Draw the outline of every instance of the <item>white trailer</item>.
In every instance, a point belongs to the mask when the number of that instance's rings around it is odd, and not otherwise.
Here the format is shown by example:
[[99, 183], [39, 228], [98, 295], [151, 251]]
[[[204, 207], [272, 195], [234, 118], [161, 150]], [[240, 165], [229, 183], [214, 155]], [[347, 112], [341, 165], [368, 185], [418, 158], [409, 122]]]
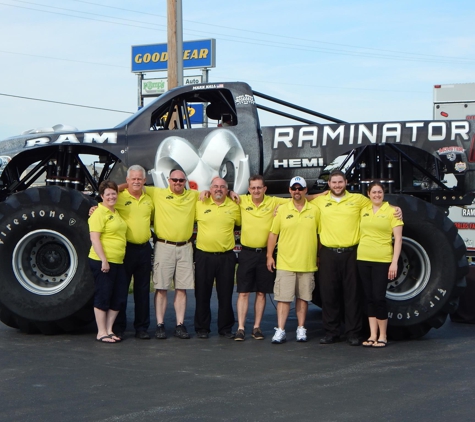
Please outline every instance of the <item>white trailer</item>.
[[[433, 116], [434, 120], [455, 120], [459, 119], [470, 120], [475, 120], [475, 83], [461, 83], [459, 84], [448, 84], [434, 85], [433, 98]], [[467, 207], [449, 207], [449, 217], [457, 227], [460, 235], [463, 239], [466, 245], [468, 254], [475, 257], [475, 204]], [[447, 181], [449, 186], [451, 178], [447, 177]], [[469, 150], [465, 152], [469, 155]]]
[[475, 120], [475, 83], [462, 83], [458, 84], [447, 84], [435, 85], [433, 95], [434, 93], [433, 116], [434, 120], [456, 120], [460, 119], [471, 120]]

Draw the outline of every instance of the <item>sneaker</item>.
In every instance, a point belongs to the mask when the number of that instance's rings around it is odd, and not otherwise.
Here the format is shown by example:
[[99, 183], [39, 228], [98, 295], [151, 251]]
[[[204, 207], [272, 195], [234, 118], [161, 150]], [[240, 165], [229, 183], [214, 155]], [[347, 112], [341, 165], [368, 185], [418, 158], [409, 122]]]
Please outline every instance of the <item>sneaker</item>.
[[145, 331], [137, 331], [135, 334], [135, 338], [146, 340], [144, 339], [150, 339], [150, 335]]
[[238, 329], [236, 333], [235, 334], [234, 340], [237, 341], [244, 341], [245, 339], [245, 331], [242, 329]]
[[281, 344], [286, 342], [286, 335], [285, 330], [280, 329], [276, 327], [274, 328], [276, 331], [272, 339], [272, 343], [275, 344]]
[[257, 340], [263, 340], [265, 338], [260, 328], [259, 327], [255, 327], [257, 328], [254, 328], [252, 333], [252, 337]]
[[340, 341], [339, 336], [335, 336], [327, 335], [326, 336], [320, 339], [319, 343], [322, 344], [333, 344]]
[[164, 324], [162, 322], [161, 324], [157, 324], [156, 332], [155, 333], [155, 337], [158, 339], [165, 339], [167, 338]]
[[175, 329], [174, 336], [179, 338], [182, 339], [189, 339], [190, 337], [189, 332], [188, 334], [186, 327], [183, 325], [185, 324], [178, 324]]
[[233, 339], [235, 338], [235, 334], [230, 331], [227, 331], [219, 333], [220, 336], [225, 338], [228, 339]]
[[209, 334], [208, 331], [204, 330], [200, 330], [198, 331], [197, 332], [197, 338], [202, 339], [207, 339], [209, 338]]
[[360, 346], [361, 344], [361, 340], [357, 337], [350, 337], [347, 339], [347, 343], [352, 346]]
[[306, 332], [307, 332], [306, 328], [303, 327], [305, 326], [298, 326], [296, 332], [296, 341], [299, 342], [305, 342], [307, 341], [307, 337]]

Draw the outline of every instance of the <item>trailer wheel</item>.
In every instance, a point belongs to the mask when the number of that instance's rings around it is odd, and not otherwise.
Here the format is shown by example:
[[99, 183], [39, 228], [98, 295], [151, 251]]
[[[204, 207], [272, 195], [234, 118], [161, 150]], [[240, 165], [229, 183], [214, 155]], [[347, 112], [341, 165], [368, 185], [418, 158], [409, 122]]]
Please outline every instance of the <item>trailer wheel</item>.
[[29, 333], [40, 332], [47, 334], [73, 330], [92, 321], [93, 280], [88, 265], [88, 255], [90, 244], [87, 217], [91, 202], [86, 196], [74, 190], [53, 186], [33, 188], [12, 195], [0, 205], [0, 320], [7, 325]]
[[458, 299], [465, 286], [465, 276], [468, 272], [468, 263], [465, 256], [465, 245], [452, 222], [435, 206], [417, 198], [406, 195], [387, 195], [386, 199], [390, 204], [399, 206], [403, 211], [404, 226], [403, 231], [403, 246], [398, 265], [398, 275], [396, 279], [388, 283], [387, 293], [389, 326], [388, 335], [395, 339], [415, 338], [423, 336], [432, 328], [438, 328], [443, 325], [448, 314], [454, 311], [458, 304]]

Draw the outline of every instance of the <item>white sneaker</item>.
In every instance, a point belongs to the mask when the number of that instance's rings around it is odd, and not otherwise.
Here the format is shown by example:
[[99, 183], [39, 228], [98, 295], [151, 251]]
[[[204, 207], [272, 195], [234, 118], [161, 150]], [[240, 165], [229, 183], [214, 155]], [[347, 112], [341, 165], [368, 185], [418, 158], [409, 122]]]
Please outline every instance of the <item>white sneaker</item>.
[[307, 337], [306, 332], [307, 332], [306, 328], [303, 327], [305, 326], [298, 326], [296, 332], [296, 338], [297, 342], [305, 342], [307, 341]]
[[286, 342], [286, 335], [285, 330], [280, 329], [276, 327], [274, 328], [276, 331], [272, 339], [272, 343], [277, 344], [281, 344], [285, 342]]

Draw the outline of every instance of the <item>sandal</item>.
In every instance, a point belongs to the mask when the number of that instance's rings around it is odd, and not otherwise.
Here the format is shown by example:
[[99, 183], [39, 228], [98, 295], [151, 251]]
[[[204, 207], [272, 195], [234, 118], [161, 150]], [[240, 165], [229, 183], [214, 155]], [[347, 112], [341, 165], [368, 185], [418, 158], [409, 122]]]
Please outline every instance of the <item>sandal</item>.
[[113, 333], [109, 334], [108, 337], [112, 339], [116, 343], [118, 343], [122, 341], [122, 339]]
[[[108, 335], [98, 338], [96, 338], [96, 341], [107, 344], [114, 344], [117, 342]], [[112, 341], [108, 341], [105, 339], [114, 340]]]
[[377, 340], [377, 342], [372, 345], [372, 347], [377, 348], [383, 348], [387, 346], [387, 340]]
[[365, 341], [362, 344], [363, 347], [372, 347], [373, 345], [376, 341], [376, 340], [369, 339]]

